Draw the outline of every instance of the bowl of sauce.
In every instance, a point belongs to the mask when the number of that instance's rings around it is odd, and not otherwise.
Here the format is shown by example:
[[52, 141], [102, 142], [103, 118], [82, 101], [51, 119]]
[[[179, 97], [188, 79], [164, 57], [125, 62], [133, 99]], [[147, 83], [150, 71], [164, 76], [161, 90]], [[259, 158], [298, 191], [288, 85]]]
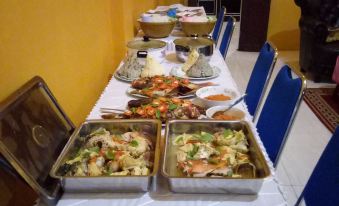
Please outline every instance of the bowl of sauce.
[[223, 94], [217, 94], [213, 95], [210, 95], [206, 97], [205, 98], [205, 99], [213, 101], [227, 101], [232, 99], [231, 97]]
[[239, 120], [243, 120], [245, 117], [245, 113], [241, 110], [237, 108], [233, 108], [226, 112], [227, 113], [223, 112], [229, 107], [227, 106], [217, 106], [209, 108], [206, 112], [206, 116], [211, 119], [219, 120], [232, 121]]
[[231, 104], [240, 97], [239, 96], [234, 90], [218, 86], [209, 86], [207, 87], [203, 87], [196, 91], [196, 96], [199, 98], [206, 108], [208, 108], [216, 106], [227, 106]]

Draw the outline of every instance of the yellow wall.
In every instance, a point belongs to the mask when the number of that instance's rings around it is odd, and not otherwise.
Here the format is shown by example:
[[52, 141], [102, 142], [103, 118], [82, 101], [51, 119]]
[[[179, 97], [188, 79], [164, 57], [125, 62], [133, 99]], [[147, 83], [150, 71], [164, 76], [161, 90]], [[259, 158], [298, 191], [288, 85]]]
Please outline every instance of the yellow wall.
[[159, 5], [166, 5], [179, 4], [183, 4], [184, 5], [185, 4], [185, 0], [159, 0]]
[[65, 111], [77, 125], [84, 120], [107, 83], [108, 77], [114, 70], [124, 56], [126, 50], [125, 45], [127, 41], [133, 38], [135, 25], [135, 16], [142, 11], [155, 7], [158, 1], [136, 0], [60, 0], [56, 1], [50, 0], [0, 0], [0, 101], [6, 97], [34, 76], [39, 75], [43, 77]]
[[293, 0], [272, 0], [271, 2], [269, 22], [268, 29], [267, 38], [271, 41], [277, 46], [279, 50], [299, 50], [299, 42], [300, 42], [299, 38], [300, 33], [298, 25], [298, 21], [300, 17], [300, 8], [296, 6]]
[[158, 0], [134, 0], [135, 4], [134, 3], [133, 17], [134, 23], [138, 26], [134, 26], [134, 32], [136, 32], [135, 28], [140, 28], [138, 24], [137, 25], [137, 20], [143, 12], [147, 11], [147, 10], [156, 8], [157, 7], [159, 3]]

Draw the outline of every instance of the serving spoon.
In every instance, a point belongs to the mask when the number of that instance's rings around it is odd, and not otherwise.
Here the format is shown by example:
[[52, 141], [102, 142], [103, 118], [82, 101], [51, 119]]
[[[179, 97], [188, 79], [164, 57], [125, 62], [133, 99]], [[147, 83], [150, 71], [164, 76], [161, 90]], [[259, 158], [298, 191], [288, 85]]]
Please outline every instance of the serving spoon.
[[239, 98], [225, 110], [223, 112], [225, 115], [227, 111], [228, 111], [236, 105], [242, 101], [247, 94], [246, 93], [244, 94]]

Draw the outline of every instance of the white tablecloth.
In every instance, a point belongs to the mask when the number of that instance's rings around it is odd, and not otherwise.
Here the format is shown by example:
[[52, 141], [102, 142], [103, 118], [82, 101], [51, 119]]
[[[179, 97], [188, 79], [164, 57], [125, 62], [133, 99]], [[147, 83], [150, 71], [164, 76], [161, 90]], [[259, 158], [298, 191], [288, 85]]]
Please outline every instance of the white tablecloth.
[[[235, 206], [237, 205], [248, 206], [264, 206], [287, 205], [275, 177], [274, 170], [271, 162], [268, 157], [263, 145], [257, 133], [254, 125], [250, 122], [250, 125], [271, 169], [272, 176], [264, 180], [263, 186], [258, 195], [244, 195], [224, 194], [220, 195], [204, 194], [176, 194], [169, 191], [167, 181], [159, 174], [153, 183], [151, 191], [147, 193], [135, 194], [123, 194], [119, 193], [99, 194], [64, 194], [58, 204], [60, 206], [69, 206], [78, 205], [83, 206], [96, 205], [100, 206], [111, 205], [136, 205], [140, 206], [149, 205], [173, 205], [177, 206], [181, 205], [190, 206], [225, 205]], [[119, 108], [123, 109], [126, 107], [127, 101], [134, 98], [126, 95], [126, 89], [130, 86], [128, 83], [117, 80], [113, 77], [110, 81], [90, 113], [86, 119], [101, 119], [99, 109], [103, 107]], [[219, 67], [221, 70], [219, 77], [209, 80], [228, 88], [239, 91], [222, 56], [219, 51], [215, 50], [213, 55], [210, 60], [210, 64]], [[150, 53], [165, 67], [167, 75], [173, 67], [181, 64], [174, 59], [169, 57], [174, 57], [174, 53], [157, 51]], [[247, 106], [243, 103], [236, 106], [239, 108], [247, 111]], [[171, 36], [162, 40], [171, 43], [175, 37]], [[251, 117], [247, 112], [246, 120], [251, 122]], [[165, 58], [165, 52], [167, 58]]]

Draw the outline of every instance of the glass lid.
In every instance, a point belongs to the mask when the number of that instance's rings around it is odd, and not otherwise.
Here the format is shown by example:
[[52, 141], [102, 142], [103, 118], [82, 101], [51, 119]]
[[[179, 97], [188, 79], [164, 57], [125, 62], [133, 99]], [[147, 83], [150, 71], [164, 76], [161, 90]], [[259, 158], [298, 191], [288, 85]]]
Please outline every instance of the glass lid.
[[127, 43], [127, 47], [131, 49], [142, 50], [148, 50], [164, 48], [166, 46], [166, 42], [160, 40], [156, 40], [152, 39], [152, 40], [147, 37], [142, 38], [144, 39], [138, 40], [134, 40]]
[[57, 196], [60, 189], [60, 180], [50, 177], [49, 173], [54, 163], [74, 130], [74, 126], [57, 103], [54, 97], [43, 80], [39, 77], [35, 77], [18, 90], [0, 104], [0, 151], [10, 164], [25, 180], [32, 188], [45, 197], [53, 199]]
[[180, 38], [173, 41], [175, 45], [179, 45], [185, 47], [191, 47], [196, 48], [208, 46], [212, 46], [214, 43], [214, 41], [212, 39], [203, 37], [187, 37], [183, 38]]

